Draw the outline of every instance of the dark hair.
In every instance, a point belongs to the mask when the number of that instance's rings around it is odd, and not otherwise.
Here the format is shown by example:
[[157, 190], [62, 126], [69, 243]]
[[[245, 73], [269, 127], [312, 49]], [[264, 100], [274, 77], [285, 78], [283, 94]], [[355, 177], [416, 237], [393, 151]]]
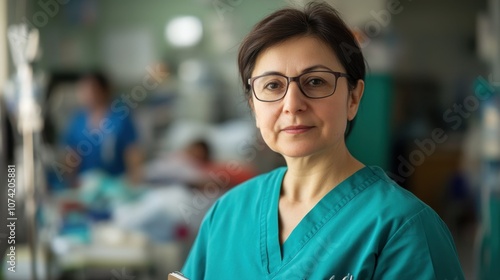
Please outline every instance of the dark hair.
[[201, 160], [205, 163], [207, 163], [211, 161], [212, 157], [212, 153], [211, 148], [209, 144], [206, 140], [202, 139], [198, 139], [198, 140], [192, 142], [188, 147], [189, 148], [200, 148], [203, 152], [202, 158], [199, 160]]
[[106, 75], [102, 72], [95, 70], [84, 73], [82, 76], [82, 80], [91, 80], [95, 82], [101, 88], [102, 92], [108, 95], [109, 96], [111, 95], [112, 87], [110, 81]]
[[[353, 34], [335, 9], [326, 3], [322, 2], [313, 2], [306, 5], [303, 10], [292, 8], [285, 8], [277, 11], [271, 14], [256, 24], [250, 32], [244, 39], [239, 49], [238, 60], [238, 65], [240, 74], [244, 87], [247, 100], [251, 99], [251, 89], [247, 82], [251, 75], [255, 65], [257, 57], [265, 50], [275, 45], [297, 36], [312, 36], [318, 38], [332, 49], [349, 76], [348, 83], [350, 89], [355, 88], [358, 80], [365, 80], [365, 61], [360, 48]], [[348, 123], [346, 131], [346, 135], [348, 135], [354, 123]]]

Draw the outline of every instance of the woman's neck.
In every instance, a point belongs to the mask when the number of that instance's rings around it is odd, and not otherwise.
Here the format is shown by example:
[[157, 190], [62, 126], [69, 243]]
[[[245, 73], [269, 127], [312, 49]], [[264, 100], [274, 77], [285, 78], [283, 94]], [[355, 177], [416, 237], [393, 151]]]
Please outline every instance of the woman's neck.
[[283, 181], [281, 197], [293, 203], [315, 203], [341, 182], [365, 166], [351, 155], [345, 146], [334, 154], [330, 153], [324, 153], [304, 158], [286, 158], [288, 169]]
[[88, 114], [90, 122], [92, 126], [97, 126], [106, 116], [108, 112], [108, 107], [104, 106], [100, 106], [89, 109], [88, 110]]

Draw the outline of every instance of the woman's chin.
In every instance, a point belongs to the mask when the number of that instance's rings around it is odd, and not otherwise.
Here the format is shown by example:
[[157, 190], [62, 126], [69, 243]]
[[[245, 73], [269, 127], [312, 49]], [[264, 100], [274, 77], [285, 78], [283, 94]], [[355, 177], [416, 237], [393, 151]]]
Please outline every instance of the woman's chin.
[[319, 154], [317, 150], [313, 148], [309, 147], [298, 147], [294, 148], [285, 148], [277, 152], [279, 153], [285, 157], [292, 158], [302, 158], [311, 156]]

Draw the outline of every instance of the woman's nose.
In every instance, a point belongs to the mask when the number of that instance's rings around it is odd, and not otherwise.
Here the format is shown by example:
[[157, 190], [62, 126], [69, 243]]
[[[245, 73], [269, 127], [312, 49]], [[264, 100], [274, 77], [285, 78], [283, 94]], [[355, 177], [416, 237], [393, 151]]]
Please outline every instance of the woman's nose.
[[293, 81], [289, 84], [285, 97], [284, 95], [283, 104], [283, 111], [286, 113], [290, 113], [294, 114], [306, 110], [307, 106], [305, 99], [307, 98], [301, 91], [297, 82]]

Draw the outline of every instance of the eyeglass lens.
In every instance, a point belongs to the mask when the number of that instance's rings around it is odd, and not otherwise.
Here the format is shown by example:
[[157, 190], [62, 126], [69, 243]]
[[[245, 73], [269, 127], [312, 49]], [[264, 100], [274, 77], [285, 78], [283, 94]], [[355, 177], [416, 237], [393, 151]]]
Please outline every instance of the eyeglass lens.
[[[306, 96], [312, 98], [320, 98], [332, 95], [335, 90], [337, 77], [334, 73], [326, 72], [308, 72], [299, 76], [299, 87]], [[257, 98], [266, 101], [271, 101], [280, 99], [285, 95], [288, 88], [288, 78], [280, 75], [266, 75], [255, 79], [253, 83], [253, 88]]]

